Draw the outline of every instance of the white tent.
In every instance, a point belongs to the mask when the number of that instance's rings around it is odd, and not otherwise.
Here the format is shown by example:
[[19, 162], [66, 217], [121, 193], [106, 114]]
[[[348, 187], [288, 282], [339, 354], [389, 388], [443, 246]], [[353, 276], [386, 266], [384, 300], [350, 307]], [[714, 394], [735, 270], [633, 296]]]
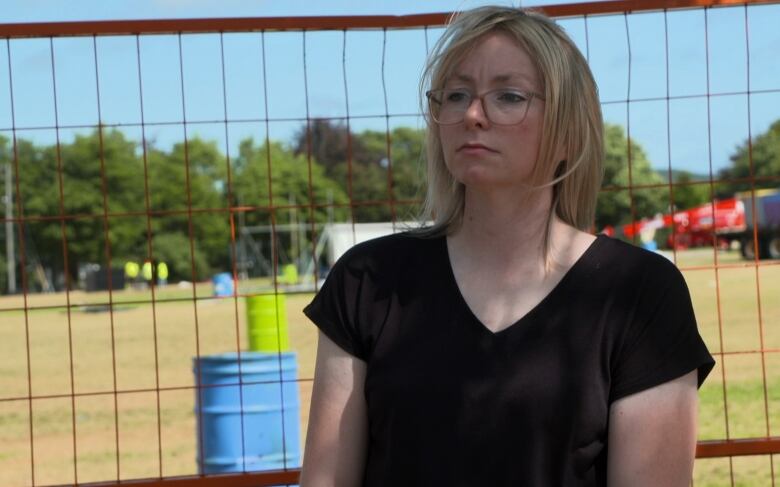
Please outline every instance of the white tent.
[[327, 264], [330, 268], [348, 249], [357, 244], [371, 239], [420, 227], [418, 222], [379, 222], [377, 223], [335, 223], [326, 225], [318, 245], [318, 253], [325, 252]]

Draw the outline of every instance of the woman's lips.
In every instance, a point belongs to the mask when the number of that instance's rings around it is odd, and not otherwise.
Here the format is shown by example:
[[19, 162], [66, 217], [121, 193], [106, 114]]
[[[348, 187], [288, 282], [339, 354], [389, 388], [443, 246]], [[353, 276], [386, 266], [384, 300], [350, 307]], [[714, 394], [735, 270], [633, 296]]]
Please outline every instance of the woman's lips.
[[458, 148], [458, 152], [473, 153], [496, 152], [498, 152], [486, 146], [479, 143], [466, 143]]

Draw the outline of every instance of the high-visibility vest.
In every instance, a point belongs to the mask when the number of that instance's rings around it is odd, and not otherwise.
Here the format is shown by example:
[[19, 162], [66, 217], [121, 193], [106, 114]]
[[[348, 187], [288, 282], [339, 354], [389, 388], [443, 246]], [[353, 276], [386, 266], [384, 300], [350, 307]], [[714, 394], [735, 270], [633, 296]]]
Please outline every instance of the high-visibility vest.
[[152, 275], [152, 263], [149, 261], [145, 261], [142, 267], [142, 273], [143, 279], [147, 281], [151, 281], [153, 276]]
[[139, 271], [139, 266], [136, 262], [128, 261], [125, 265], [125, 275], [131, 279], [135, 279], [138, 275]]
[[163, 280], [167, 280], [168, 276], [168, 268], [165, 262], [160, 262], [157, 266], [157, 274], [158, 278]]

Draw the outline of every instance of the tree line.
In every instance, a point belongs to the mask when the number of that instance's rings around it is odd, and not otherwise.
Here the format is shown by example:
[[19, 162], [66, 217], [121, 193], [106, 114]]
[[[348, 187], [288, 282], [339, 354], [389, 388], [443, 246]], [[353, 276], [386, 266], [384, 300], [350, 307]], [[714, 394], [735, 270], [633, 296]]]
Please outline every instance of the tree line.
[[[151, 248], [156, 259], [167, 262], [172, 279], [202, 280], [214, 273], [231, 269], [236, 253], [231, 236], [242, 229], [293, 222], [318, 223], [347, 221], [364, 222], [414, 219], [425, 190], [424, 132], [408, 127], [396, 127], [388, 133], [369, 130], [353, 133], [342, 123], [326, 120], [312, 120], [298, 131], [291, 143], [246, 139], [240, 142], [237, 153], [229, 159], [216, 142], [195, 138], [166, 150], [128, 138], [121, 130], [103, 127], [77, 136], [67, 143], [42, 145], [20, 137], [15, 144], [0, 134], [0, 168], [10, 165], [12, 182], [11, 204], [18, 269], [21, 242], [28, 273], [47, 268], [62, 288], [65, 281], [75, 282], [82, 264], [107, 262], [109, 253], [114, 267], [128, 260], [143, 261]], [[669, 211], [670, 198], [666, 178], [653, 169], [642, 146], [627, 138], [621, 126], [605, 125], [604, 184], [598, 202], [595, 229], [626, 224], [632, 220]], [[780, 172], [780, 119], [763, 134], [737, 148], [728, 167], [717, 176], [735, 181], [716, 184], [714, 197], [731, 197], [735, 192], [751, 188], [751, 175], [758, 177], [755, 187], [777, 187], [776, 177]], [[675, 207], [688, 208], [710, 200], [710, 184], [700, 184], [692, 174], [677, 170], [673, 175]], [[0, 252], [0, 291], [7, 288], [5, 252]], [[1, 225], [1, 242], [5, 242], [6, 225]], [[23, 225], [16, 223], [21, 214]]]

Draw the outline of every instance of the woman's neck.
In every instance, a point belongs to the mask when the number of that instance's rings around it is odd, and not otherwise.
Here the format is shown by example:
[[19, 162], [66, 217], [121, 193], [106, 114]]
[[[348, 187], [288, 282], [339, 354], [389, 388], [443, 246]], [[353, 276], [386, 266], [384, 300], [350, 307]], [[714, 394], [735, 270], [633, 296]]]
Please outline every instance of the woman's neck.
[[467, 189], [462, 223], [452, 236], [452, 240], [466, 249], [490, 249], [490, 252], [504, 259], [517, 255], [525, 258], [537, 256], [541, 259], [545, 233], [547, 229], [552, 193], [549, 189], [520, 193], [516, 190], [484, 192]]

